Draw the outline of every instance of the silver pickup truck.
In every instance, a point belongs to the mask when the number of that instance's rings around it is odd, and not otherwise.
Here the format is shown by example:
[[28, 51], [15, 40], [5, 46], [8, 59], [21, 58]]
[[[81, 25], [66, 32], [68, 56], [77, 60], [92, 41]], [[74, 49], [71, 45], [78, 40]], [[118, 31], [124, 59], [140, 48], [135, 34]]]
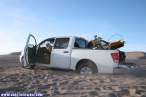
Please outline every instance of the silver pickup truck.
[[71, 36], [73, 37], [57, 37], [49, 38], [44, 40], [38, 44], [37, 43], [35, 38], [31, 33], [28, 37], [26, 44], [26, 45], [20, 56], [20, 61], [23, 67], [26, 68], [32, 68], [37, 65], [46, 66], [50, 67], [51, 68], [56, 68], [67, 69], [76, 70], [82, 74], [90, 74], [98, 72], [101, 73], [113, 73], [115, 67], [117, 67], [119, 63], [119, 52], [116, 50], [99, 50], [91, 49], [87, 47], [88, 42], [86, 39], [79, 37]]

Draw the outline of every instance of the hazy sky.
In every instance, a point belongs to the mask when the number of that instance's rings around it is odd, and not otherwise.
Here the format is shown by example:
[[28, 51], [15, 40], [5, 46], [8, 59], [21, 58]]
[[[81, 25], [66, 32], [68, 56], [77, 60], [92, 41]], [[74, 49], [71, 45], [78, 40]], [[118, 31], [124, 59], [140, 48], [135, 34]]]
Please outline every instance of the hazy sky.
[[90, 39], [96, 34], [98, 34], [106, 40], [110, 40], [109, 39], [113, 33], [117, 33], [121, 35], [123, 39], [127, 42], [123, 50], [128, 51], [146, 51], [146, 0], [0, 0], [0, 45], [1, 43], [0, 50], [0, 54], [9, 53], [9, 52], [22, 50], [25, 44], [28, 34], [29, 33], [33, 33], [36, 37], [38, 41], [40, 41], [48, 37], [57, 36], [81, 36]]

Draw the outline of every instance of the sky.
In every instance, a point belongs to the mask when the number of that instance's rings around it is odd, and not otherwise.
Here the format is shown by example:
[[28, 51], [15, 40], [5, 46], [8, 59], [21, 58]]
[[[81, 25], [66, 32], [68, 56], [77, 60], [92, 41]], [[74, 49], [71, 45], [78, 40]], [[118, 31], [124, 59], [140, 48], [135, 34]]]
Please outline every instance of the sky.
[[146, 51], [146, 0], [0, 0], [0, 54], [7, 54], [11, 52], [18, 51], [22, 51], [26, 43], [27, 38], [29, 33], [34, 34], [38, 42], [38, 43], [43, 40], [50, 37], [65, 36], [79, 36], [84, 37], [89, 40], [96, 34], [106, 40], [110, 41], [116, 39], [123, 39], [126, 44], [121, 50], [128, 51]]

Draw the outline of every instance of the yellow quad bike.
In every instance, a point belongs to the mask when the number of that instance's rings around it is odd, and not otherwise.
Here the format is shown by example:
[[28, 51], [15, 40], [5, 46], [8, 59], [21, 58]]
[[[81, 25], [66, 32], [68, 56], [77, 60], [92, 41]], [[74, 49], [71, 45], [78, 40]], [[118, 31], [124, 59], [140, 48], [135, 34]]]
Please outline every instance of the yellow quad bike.
[[107, 47], [109, 49], [115, 50], [116, 49], [123, 47], [125, 42], [121, 40], [117, 40], [117, 41], [110, 42]]

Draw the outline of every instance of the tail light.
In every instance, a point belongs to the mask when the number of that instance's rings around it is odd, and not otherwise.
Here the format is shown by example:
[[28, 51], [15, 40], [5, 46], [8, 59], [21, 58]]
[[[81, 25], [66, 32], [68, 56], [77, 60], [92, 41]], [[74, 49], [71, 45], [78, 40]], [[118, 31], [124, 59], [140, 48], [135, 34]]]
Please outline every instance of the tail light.
[[114, 62], [115, 63], [119, 63], [119, 53], [112, 53], [111, 55]]

